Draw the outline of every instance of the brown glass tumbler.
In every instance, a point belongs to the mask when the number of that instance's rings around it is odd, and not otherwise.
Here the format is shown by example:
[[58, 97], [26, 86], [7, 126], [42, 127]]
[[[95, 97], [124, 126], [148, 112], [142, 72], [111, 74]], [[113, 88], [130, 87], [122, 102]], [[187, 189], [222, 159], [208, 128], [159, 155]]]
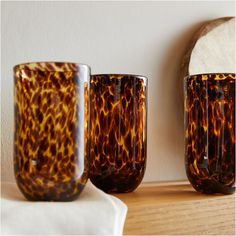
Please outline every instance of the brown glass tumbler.
[[185, 78], [185, 156], [187, 176], [193, 187], [198, 191], [205, 193], [218, 193], [229, 194], [234, 192], [235, 188], [235, 81], [236, 79], [235, 74], [225, 74], [220, 73], [216, 74], [193, 75]]
[[130, 75], [105, 74], [103, 75], [94, 75], [91, 77], [90, 92], [90, 170], [90, 178], [93, 184], [106, 192], [130, 192], [137, 188], [141, 181], [144, 175], [146, 165], [147, 143], [147, 78], [142, 76]]
[[69, 201], [75, 199], [83, 189], [86, 183], [88, 176], [88, 160], [89, 108], [89, 90], [90, 70], [88, 66], [80, 64], [70, 63], [42, 62], [17, 65], [14, 69], [15, 118], [14, 155], [14, 168], [16, 180], [19, 188], [26, 198], [30, 200], [45, 201]]

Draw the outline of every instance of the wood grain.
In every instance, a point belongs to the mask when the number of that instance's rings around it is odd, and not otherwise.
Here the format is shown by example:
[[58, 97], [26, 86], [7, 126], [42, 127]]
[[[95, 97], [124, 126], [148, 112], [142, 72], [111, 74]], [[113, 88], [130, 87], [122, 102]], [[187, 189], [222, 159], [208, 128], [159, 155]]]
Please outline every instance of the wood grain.
[[125, 224], [124, 231], [124, 235], [209, 235], [235, 235], [235, 195], [205, 195], [198, 193], [186, 182], [178, 182], [180, 183], [145, 184], [141, 185], [135, 192], [123, 194], [113, 194], [128, 205], [128, 212]]

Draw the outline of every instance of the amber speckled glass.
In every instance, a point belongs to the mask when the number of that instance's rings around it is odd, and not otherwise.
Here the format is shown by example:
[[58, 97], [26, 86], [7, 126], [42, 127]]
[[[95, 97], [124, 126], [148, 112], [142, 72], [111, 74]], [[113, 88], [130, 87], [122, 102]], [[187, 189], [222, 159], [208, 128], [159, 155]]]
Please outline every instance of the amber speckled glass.
[[87, 140], [89, 129], [89, 92], [90, 68], [86, 65], [71, 63], [41, 62], [16, 65], [14, 69], [15, 120], [14, 151], [14, 168], [17, 184], [21, 191], [28, 200], [49, 201], [69, 201], [75, 199], [83, 189], [86, 183], [88, 176], [88, 144]]
[[185, 155], [187, 176], [193, 187], [198, 191], [205, 193], [218, 193], [229, 194], [234, 192], [235, 188], [235, 78], [235, 74], [225, 74], [219, 73], [215, 74], [194, 75], [185, 78]]
[[141, 181], [144, 175], [146, 165], [147, 143], [147, 78], [142, 76], [128, 75], [108, 74], [106, 75], [94, 75], [91, 77], [90, 92], [90, 129], [90, 179], [97, 187], [107, 192], [130, 192], [137, 188]]

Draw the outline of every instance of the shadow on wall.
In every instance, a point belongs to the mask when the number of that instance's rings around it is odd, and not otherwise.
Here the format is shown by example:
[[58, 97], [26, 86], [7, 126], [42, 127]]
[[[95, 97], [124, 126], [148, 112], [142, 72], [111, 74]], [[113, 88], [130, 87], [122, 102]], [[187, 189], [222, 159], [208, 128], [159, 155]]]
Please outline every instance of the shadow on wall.
[[[158, 109], [160, 114], [157, 113], [156, 124], [151, 124], [152, 127], [158, 126], [157, 130], [159, 131], [157, 135], [158, 145], [161, 149], [166, 150], [173, 156], [181, 160], [182, 164], [184, 161], [184, 104], [183, 83], [184, 79], [180, 76], [181, 68], [181, 64], [186, 51], [187, 51], [190, 42], [194, 34], [201, 26], [205, 22], [202, 22], [197, 24], [193, 25], [180, 35], [169, 48], [161, 66], [158, 74], [156, 74], [157, 87], [156, 89], [159, 93], [159, 97], [163, 98], [157, 103], [162, 106]], [[156, 121], [153, 118], [152, 121]]]

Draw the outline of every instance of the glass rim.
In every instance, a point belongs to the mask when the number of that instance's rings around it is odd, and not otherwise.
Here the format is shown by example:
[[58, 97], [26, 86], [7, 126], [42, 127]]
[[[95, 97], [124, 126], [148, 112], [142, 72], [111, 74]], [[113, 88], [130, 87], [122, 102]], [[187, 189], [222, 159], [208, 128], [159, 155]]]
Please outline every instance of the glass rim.
[[203, 73], [188, 75], [184, 77], [184, 80], [190, 79], [194, 77], [195, 76], [208, 76], [219, 75], [223, 75], [227, 76], [232, 75], [235, 77], [236, 75], [233, 71], [232, 73], [224, 72], [226, 73], [222, 72], [218, 72], [214, 73]]
[[148, 78], [146, 76], [133, 74], [128, 74], [112, 73], [108, 74], [110, 73], [103, 73], [101, 74], [91, 74], [91, 77], [102, 76], [112, 76], [116, 77], [123, 76], [132, 77], [130, 78], [129, 79], [133, 78], [131, 79], [140, 79], [144, 81], [148, 81]]
[[[19, 70], [40, 71], [38, 70], [43, 71], [50, 73], [51, 72], [77, 72], [79, 67], [83, 67], [88, 68], [91, 72], [91, 69], [89, 65], [83, 63], [79, 63], [64, 61], [32, 61], [34, 62], [29, 62], [17, 64], [18, 65], [13, 66], [13, 71], [15, 72]], [[70, 68], [70, 69], [61, 68], [57, 70], [58, 69], [49, 68], [45, 69], [41, 68], [30, 68], [27, 66], [35, 66], [40, 65], [38, 66], [43, 66], [46, 64], [53, 65], [53, 64], [57, 65], [58, 64], [59, 66], [64, 64], [75, 67], [75, 69]]]

